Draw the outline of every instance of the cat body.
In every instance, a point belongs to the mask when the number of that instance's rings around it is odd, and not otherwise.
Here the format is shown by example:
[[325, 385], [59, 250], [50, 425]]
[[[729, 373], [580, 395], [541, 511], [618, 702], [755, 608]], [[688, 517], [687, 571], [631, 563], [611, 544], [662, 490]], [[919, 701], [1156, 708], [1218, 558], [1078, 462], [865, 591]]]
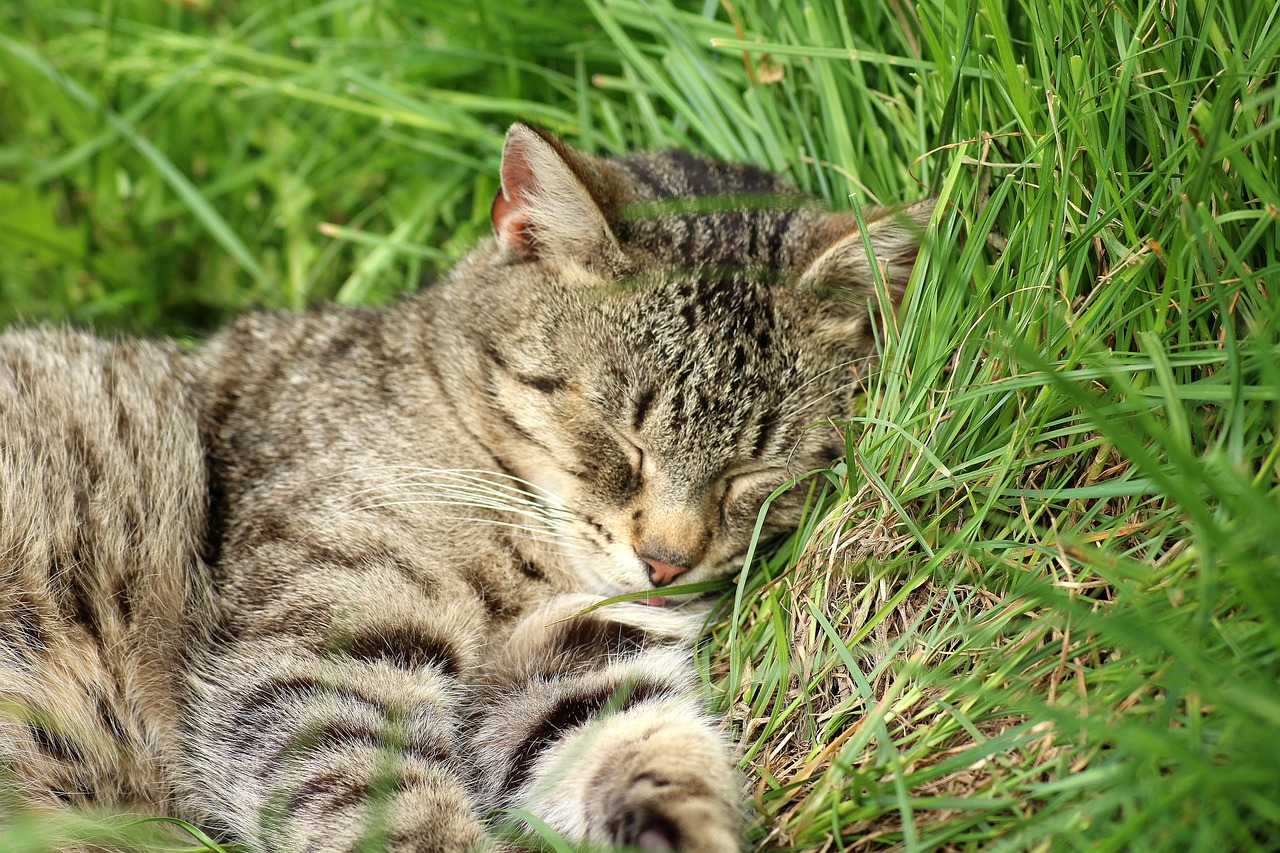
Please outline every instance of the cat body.
[[[689, 650], [706, 611], [662, 587], [723, 577], [740, 567], [762, 501], [790, 476], [830, 462], [844, 439], [822, 420], [841, 416], [872, 351], [868, 302], [875, 277], [850, 217], [822, 210], [763, 171], [670, 152], [599, 161], [523, 124], [507, 134], [495, 232], [442, 282], [389, 307], [246, 315], [190, 353], [162, 342], [104, 341], [78, 331], [19, 331], [0, 339], [0, 758], [14, 782], [11, 799], [33, 808], [100, 805], [186, 819], [258, 850], [349, 850], [370, 838], [396, 850], [462, 851], [486, 845], [486, 813], [524, 808], [569, 838], [657, 850], [725, 851], [737, 849], [741, 795], [719, 724], [703, 712]], [[913, 229], [886, 215], [870, 231], [891, 296], [901, 289], [916, 249]], [[793, 525], [799, 498], [780, 497], [765, 532]], [[650, 591], [649, 599], [580, 612], [608, 595]]]

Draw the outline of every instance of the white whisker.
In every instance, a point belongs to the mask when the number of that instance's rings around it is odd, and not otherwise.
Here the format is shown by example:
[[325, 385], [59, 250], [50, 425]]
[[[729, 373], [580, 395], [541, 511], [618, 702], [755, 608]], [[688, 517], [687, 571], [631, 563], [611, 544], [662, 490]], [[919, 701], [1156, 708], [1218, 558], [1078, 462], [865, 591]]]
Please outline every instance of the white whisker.
[[[483, 524], [523, 532], [531, 541], [576, 550], [584, 550], [583, 544], [575, 540], [589, 541], [582, 537], [572, 533], [471, 515], [432, 515], [433, 520], [452, 521]], [[418, 501], [390, 501], [382, 503], [372, 504], [355, 507], [334, 513], [332, 518], [339, 518], [365, 510], [399, 506], [410, 506], [422, 503]]]
[[845, 392], [851, 388], [858, 386], [862, 384], [860, 380], [855, 380], [839, 386], [819, 396], [807, 401], [802, 405], [792, 410], [785, 416], [787, 419], [796, 418], [806, 410], [822, 402], [831, 397]]
[[392, 505], [454, 506], [484, 509], [504, 512], [544, 522], [547, 529], [552, 529], [550, 522], [544, 515], [523, 510], [517, 510], [502, 504], [490, 501], [450, 498], [438, 492], [407, 491], [394, 495], [386, 495], [385, 498], [399, 498], [391, 503], [374, 503], [356, 504], [353, 509], [363, 510]]
[[[786, 405], [796, 398], [803, 395], [809, 387], [834, 373], [849, 370], [855, 365], [863, 365], [875, 360], [878, 356], [870, 355], [851, 361], [842, 363], [822, 371], [789, 390], [780, 402], [780, 405]], [[863, 379], [856, 379], [851, 383], [847, 383], [841, 387], [846, 387], [850, 384], [859, 384]]]

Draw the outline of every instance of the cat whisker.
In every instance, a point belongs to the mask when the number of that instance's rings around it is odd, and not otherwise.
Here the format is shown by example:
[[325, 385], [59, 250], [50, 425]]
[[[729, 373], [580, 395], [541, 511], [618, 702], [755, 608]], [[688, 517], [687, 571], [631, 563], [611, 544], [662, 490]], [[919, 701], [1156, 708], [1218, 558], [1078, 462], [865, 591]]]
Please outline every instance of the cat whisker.
[[[511, 508], [503, 504], [473, 499], [469, 496], [451, 497], [435, 492], [402, 492], [394, 495], [384, 495], [382, 500], [365, 501], [339, 510], [342, 515], [379, 508], [399, 506], [447, 506], [464, 507], [502, 512], [526, 519], [525, 527], [531, 529], [562, 536], [577, 536], [564, 527], [564, 522], [573, 520], [572, 516], [566, 515], [562, 518], [550, 518], [538, 513], [533, 513]], [[476, 515], [475, 521], [485, 522], [489, 520]]]
[[[355, 474], [363, 474], [381, 471], [405, 471], [416, 477], [427, 475], [461, 478], [516, 492], [536, 500], [541, 500], [552, 495], [536, 484], [512, 474], [481, 469], [456, 469], [403, 465], [383, 465], [381, 466], [367, 466], [329, 475], [325, 479], [338, 477], [347, 478]], [[528, 488], [517, 488], [513, 483]]]
[[[409, 475], [396, 481], [377, 484], [329, 498], [324, 503], [329, 504], [346, 501], [359, 496], [372, 493], [401, 493], [405, 489], [419, 489], [425, 486], [433, 488], [444, 494], [491, 499], [498, 506], [515, 512], [532, 513], [549, 519], [571, 517], [569, 513], [557, 504], [525, 490], [515, 488], [505, 483], [495, 483], [486, 477], [463, 471], [412, 468], [408, 466], [382, 466], [387, 470], [410, 471]], [[363, 469], [367, 472], [378, 469]]]
[[[869, 356], [842, 363], [822, 371], [789, 390], [779, 403], [784, 406], [790, 403], [797, 398], [803, 396], [809, 387], [834, 373], [849, 370], [856, 365], [865, 365], [875, 361], [875, 356]], [[856, 378], [853, 383], [860, 382]]]
[[862, 385], [861, 380], [855, 380], [843, 384], [831, 390], [808, 401], [804, 404], [790, 411], [786, 416], [787, 420], [797, 417], [807, 410], [821, 403], [830, 398]]
[[531, 501], [513, 500], [509, 494], [454, 484], [436, 484], [417, 482], [398, 482], [366, 488], [328, 499], [323, 503], [330, 505], [370, 495], [402, 496], [431, 495], [442, 498], [455, 498], [472, 500], [495, 509], [550, 520], [557, 515], [543, 504]]
[[397, 499], [380, 502], [360, 504], [352, 508], [356, 510], [365, 510], [395, 505], [444, 506], [466, 507], [504, 512], [541, 522], [548, 530], [553, 529], [548, 518], [539, 514], [513, 508], [496, 502], [470, 499], [465, 499], [471, 496], [448, 497], [437, 492], [404, 492], [397, 495], [389, 495], [385, 497]]
[[331, 498], [327, 502], [347, 499], [357, 495], [381, 491], [390, 491], [405, 488], [415, 488], [430, 487], [458, 493], [489, 496], [513, 506], [524, 506], [550, 513], [557, 511], [557, 507], [546, 498], [515, 488], [503, 483], [495, 483], [485, 478], [458, 472], [421, 469], [411, 470], [408, 475], [389, 482], [377, 483]]
[[[470, 515], [432, 515], [433, 521], [454, 521], [485, 525], [519, 531], [527, 536], [529, 540], [570, 550], [591, 551], [576, 540], [582, 537], [552, 529]], [[335, 514], [335, 519], [365, 510], [399, 506], [409, 506], [421, 503], [423, 501], [391, 501], [382, 503], [370, 504], [352, 508]], [[450, 502], [429, 502], [448, 506]], [[299, 537], [299, 542], [306, 537]]]

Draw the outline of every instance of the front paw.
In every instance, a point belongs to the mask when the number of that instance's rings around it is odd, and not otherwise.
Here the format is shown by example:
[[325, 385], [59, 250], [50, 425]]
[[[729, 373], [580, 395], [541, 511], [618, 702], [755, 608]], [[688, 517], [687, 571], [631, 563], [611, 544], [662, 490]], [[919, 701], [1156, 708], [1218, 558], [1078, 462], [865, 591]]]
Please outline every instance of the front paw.
[[639, 709], [613, 718], [581, 744], [581, 753], [592, 767], [582, 793], [585, 841], [647, 851], [681, 851], [685, 853], [738, 853], [743, 814], [741, 780], [733, 768], [727, 748], [711, 721], [683, 706]]
[[679, 851], [686, 853], [735, 853], [739, 850], [737, 809], [731, 799], [711, 789], [702, 778], [688, 777], [682, 780], [644, 772], [621, 790], [606, 809], [605, 829], [612, 845], [656, 853]]

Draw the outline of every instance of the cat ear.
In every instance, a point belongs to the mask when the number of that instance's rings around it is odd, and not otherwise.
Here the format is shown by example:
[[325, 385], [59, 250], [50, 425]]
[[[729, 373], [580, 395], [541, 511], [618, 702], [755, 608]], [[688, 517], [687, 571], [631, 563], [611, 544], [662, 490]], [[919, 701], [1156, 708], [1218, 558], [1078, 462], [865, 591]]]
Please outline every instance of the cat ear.
[[491, 207], [491, 219], [499, 241], [507, 248], [525, 260], [566, 256], [589, 259], [616, 248], [616, 240], [599, 205], [588, 186], [596, 170], [591, 160], [548, 132], [517, 121], [508, 131], [504, 145], [501, 167], [501, 187]]
[[881, 209], [867, 225], [866, 232], [874, 258], [868, 256], [864, 234], [851, 224], [849, 214], [833, 214], [831, 225], [836, 235], [800, 275], [799, 286], [825, 296], [830, 296], [864, 304], [876, 293], [876, 276], [871, 264], [876, 263], [893, 303], [899, 305], [918, 252], [920, 240], [933, 211], [935, 200], [928, 199], [905, 207]]

